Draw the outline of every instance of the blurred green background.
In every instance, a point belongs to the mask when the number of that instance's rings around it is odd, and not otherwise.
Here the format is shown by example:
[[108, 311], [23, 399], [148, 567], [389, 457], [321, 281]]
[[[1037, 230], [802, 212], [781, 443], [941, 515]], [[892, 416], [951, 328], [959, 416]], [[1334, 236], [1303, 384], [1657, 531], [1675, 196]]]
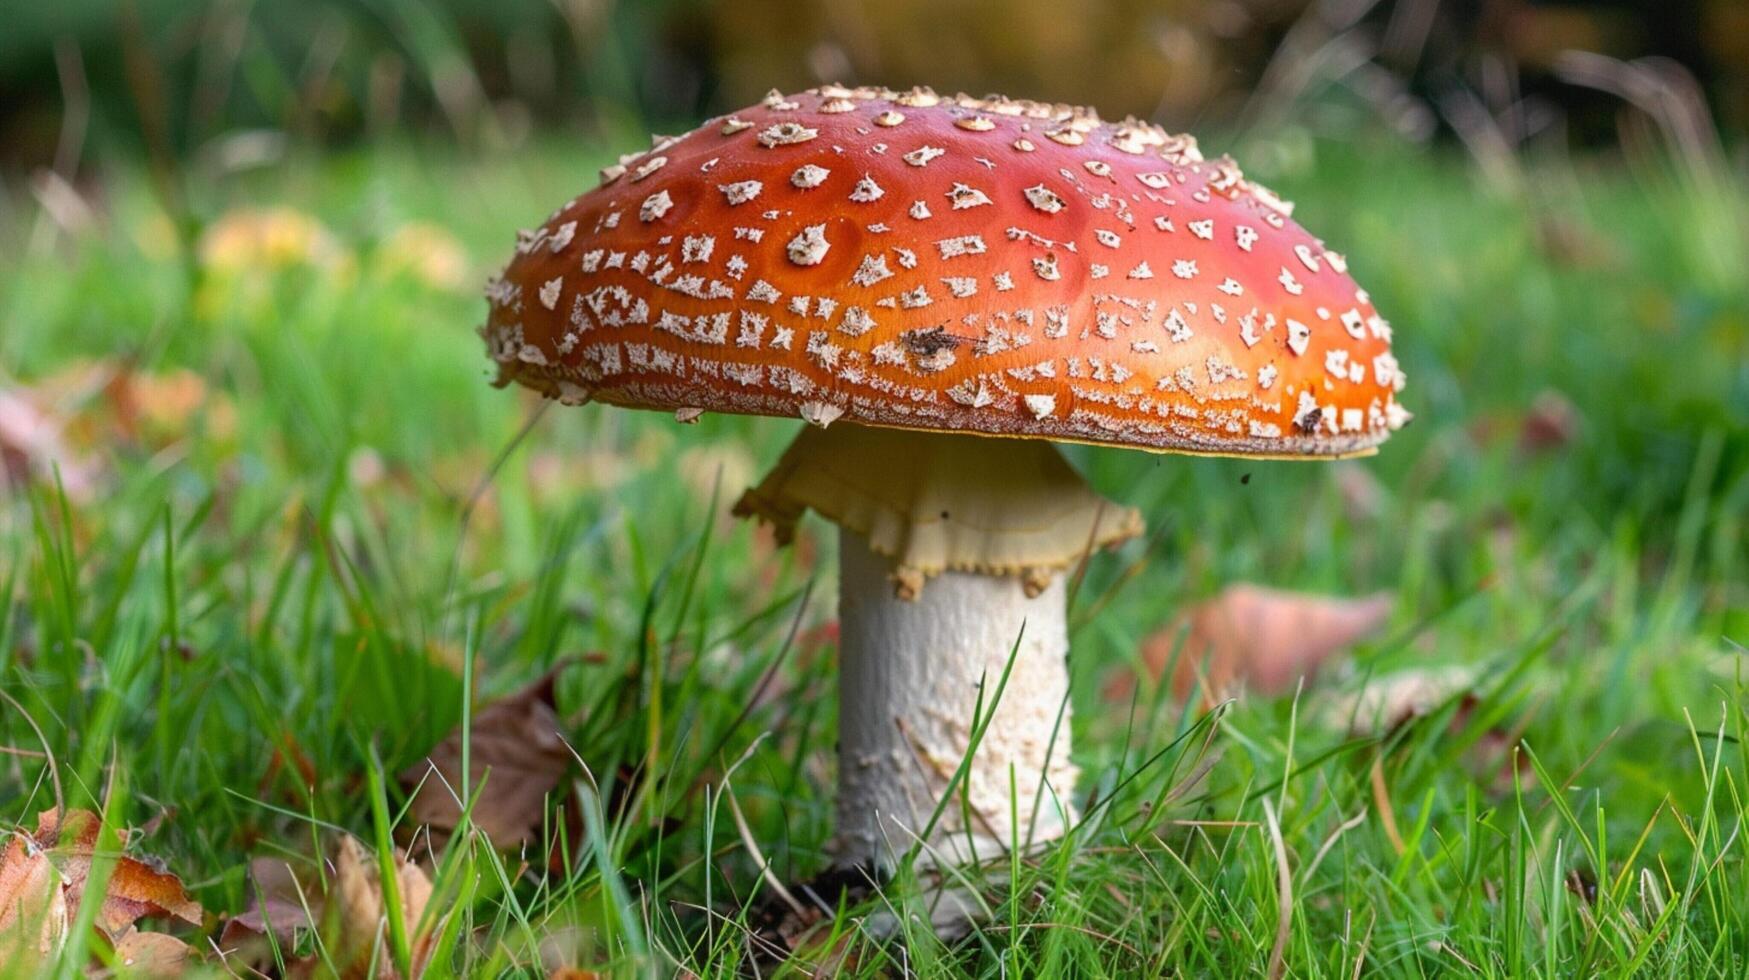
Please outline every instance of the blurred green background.
[[[1189, 976], [1243, 974], [1270, 949], [1278, 866], [1257, 801], [1276, 798], [1296, 864], [1342, 840], [1301, 886], [1289, 956], [1294, 975], [1351, 975], [1350, 957], [1425, 976], [1453, 968], [1432, 938], [1498, 974], [1590, 975], [1609, 956], [1658, 976], [1749, 962], [1741, 839], [1749, 744], [1740, 644], [1749, 635], [1749, 5], [1737, 0], [1569, 3], [1414, 0], [818, 0], [443, 0], [0, 0], [0, 687], [26, 709], [1, 716], [0, 798], [12, 819], [48, 805], [35, 719], [78, 804], [116, 800], [214, 912], [243, 909], [249, 858], [314, 851], [312, 828], [368, 828], [361, 772], [408, 768], [461, 718], [464, 650], [477, 652], [482, 695], [501, 694], [569, 657], [558, 709], [603, 791], [640, 765], [648, 813], [613, 813], [601, 854], [460, 903], [484, 936], [462, 963], [488, 970], [540, 956], [547, 936], [597, 928], [575, 963], [623, 963], [641, 943], [733, 967], [733, 950], [695, 950], [701, 904], [725, 908], [755, 877], [700, 788], [746, 751], [737, 787], [755, 836], [786, 879], [819, 871], [830, 826], [834, 717], [830, 533], [813, 521], [790, 550], [717, 509], [775, 458], [800, 421], [712, 417], [683, 430], [669, 416], [592, 407], [541, 414], [533, 396], [489, 388], [478, 288], [510, 253], [515, 231], [591, 185], [603, 162], [763, 95], [829, 80], [1081, 102], [1188, 130], [1300, 205], [1294, 217], [1342, 251], [1395, 330], [1415, 421], [1371, 459], [1309, 466], [1070, 449], [1092, 483], [1148, 514], [1152, 535], [1092, 561], [1075, 609], [1076, 753], [1091, 786], [1127, 786], [1111, 823], [1075, 845], [1065, 906], [1018, 896], [1017, 922], [1077, 926], [1000, 940], [1007, 975], [1039, 975], [1057, 943], [1123, 977], [1169, 962]], [[1206, 780], [1182, 796], [1174, 779], [1198, 765], [1174, 739], [1201, 716], [1157, 694], [1114, 703], [1102, 682], [1137, 673], [1140, 640], [1198, 601], [1241, 582], [1395, 598], [1390, 629], [1297, 699], [1256, 697], [1222, 715]], [[1359, 733], [1330, 718], [1340, 697], [1381, 677], [1453, 669], [1473, 683], [1419, 723]], [[1627, 895], [1663, 875], [1673, 918], [1636, 920]], [[1569, 870], [1622, 893], [1597, 906], [1561, 902]], [[1371, 955], [1328, 943], [1366, 915], [1379, 927]], [[1474, 750], [1492, 744], [1534, 748], [1537, 773]], [[1229, 820], [1230, 839], [1162, 821]], [[1149, 952], [1135, 957], [1088, 938], [1088, 929]]]
[[646, 119], [667, 125], [750, 102], [772, 87], [790, 89], [826, 81], [907, 86], [916, 78], [943, 90], [996, 91], [1097, 105], [1110, 116], [1136, 114], [1177, 128], [1219, 126], [1287, 107], [1310, 89], [1336, 88], [1413, 139], [1428, 139], [1439, 127], [1440, 103], [1462, 89], [1483, 94], [1497, 114], [1525, 97], [1507, 134], [1517, 139], [1554, 127], [1592, 143], [1608, 137], [1615, 104], [1562, 78], [1561, 55], [1575, 49], [1623, 58], [1666, 57], [1694, 78], [1726, 126], [1740, 129], [1749, 111], [1749, 7], [1737, 0], [1593, 0], [1561, 3], [1518, 0], [1125, 0], [1069, 4], [1051, 0], [65, 0], [55, 3], [9, 3], [0, 48], [0, 160], [15, 168], [52, 163], [69, 101], [89, 104], [92, 139], [101, 147], [194, 154], [241, 128], [268, 128], [294, 138], [341, 141], [404, 127], [447, 127], [466, 144], [514, 145], [540, 129], [576, 129], [613, 134]]

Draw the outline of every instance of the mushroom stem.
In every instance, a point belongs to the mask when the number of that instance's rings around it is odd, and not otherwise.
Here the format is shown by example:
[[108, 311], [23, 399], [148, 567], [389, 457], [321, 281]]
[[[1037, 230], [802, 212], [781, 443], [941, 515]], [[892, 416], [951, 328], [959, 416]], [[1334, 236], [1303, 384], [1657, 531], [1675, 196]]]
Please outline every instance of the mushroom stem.
[[[871, 866], [887, 873], [919, 839], [924, 840], [923, 860], [952, 863], [986, 858], [1059, 836], [1076, 815], [1072, 797], [1078, 772], [1070, 758], [1065, 585], [1060, 574], [1031, 598], [1017, 577], [947, 571], [931, 579], [914, 599], [898, 598], [893, 590], [894, 561], [871, 550], [861, 535], [846, 528], [840, 531], [840, 720], [837, 860], [841, 866]], [[953, 780], [972, 745], [977, 716], [989, 717], [962, 778]], [[951, 784], [953, 795], [932, 829], [928, 823]]]
[[1140, 513], [1105, 500], [1048, 442], [837, 425], [803, 430], [760, 484], [744, 494], [735, 512], [772, 522], [780, 542], [790, 539], [802, 514], [810, 509], [838, 526], [840, 545], [840, 720], [838, 865], [891, 871], [900, 856], [922, 840], [924, 862], [950, 863], [981, 859], [1056, 837], [1074, 820], [1075, 767], [1070, 760], [1065, 572], [1093, 550], [1126, 540], [1142, 530]]

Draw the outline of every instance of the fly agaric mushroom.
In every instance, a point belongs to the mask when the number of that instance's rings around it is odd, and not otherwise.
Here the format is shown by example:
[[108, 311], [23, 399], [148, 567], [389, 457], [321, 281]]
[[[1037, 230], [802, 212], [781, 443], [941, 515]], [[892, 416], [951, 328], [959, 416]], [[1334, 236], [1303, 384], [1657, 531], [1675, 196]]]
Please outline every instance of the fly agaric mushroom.
[[706, 411], [798, 417], [810, 423], [737, 511], [770, 520], [784, 539], [808, 508], [840, 527], [839, 865], [887, 868], [918, 841], [970, 745], [979, 704], [989, 719], [957, 794], [925, 841], [932, 856], [979, 857], [1060, 834], [1075, 817], [1068, 731], [1064, 570], [1087, 552], [1140, 533], [1140, 514], [1100, 498], [1062, 458], [1052, 442], [1080, 442], [1180, 453], [1296, 458], [1366, 455], [1409, 418], [1395, 399], [1405, 380], [1390, 350], [1391, 332], [1337, 255], [1290, 220], [1291, 206], [1244, 176], [1230, 159], [1203, 160], [1193, 139], [1132, 120], [1108, 125], [1089, 109], [1022, 101], [831, 86], [765, 101], [621, 159], [588, 191], [518, 238], [516, 256], [487, 290], [491, 306], [482, 334], [501, 376], [573, 405], [591, 401], [671, 411], [686, 422]]

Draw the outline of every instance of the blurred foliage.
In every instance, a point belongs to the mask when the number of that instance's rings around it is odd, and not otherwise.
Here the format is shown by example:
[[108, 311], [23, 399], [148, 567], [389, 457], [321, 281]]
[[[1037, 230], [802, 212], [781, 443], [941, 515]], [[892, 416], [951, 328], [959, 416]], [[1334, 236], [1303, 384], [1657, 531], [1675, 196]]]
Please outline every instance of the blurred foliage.
[[402, 127], [439, 127], [467, 146], [518, 145], [534, 129], [583, 125], [610, 136], [746, 104], [773, 87], [792, 89], [831, 80], [1011, 94], [1096, 105], [1112, 117], [1133, 114], [1180, 127], [1231, 126], [1292, 104], [1310, 88], [1338, 88], [1410, 136], [1425, 138], [1438, 130], [1436, 106], [1454, 92], [1479, 92], [1490, 105], [1524, 99], [1523, 127], [1612, 136], [1615, 102], [1562, 80], [1557, 63], [1571, 49], [1623, 58], [1668, 57], [1699, 79], [1720, 118], [1739, 129], [1749, 109], [1749, 7], [1740, 0], [1537, 2], [1522, 0], [1112, 0], [1080, 4], [1041, 0], [67, 0], [53, 4], [11, 3], [0, 38], [0, 168], [50, 164], [88, 130], [102, 144], [181, 157], [224, 150], [214, 142], [237, 130], [263, 129], [305, 140], [345, 140]]
[[945, 91], [991, 92], [1097, 106], [1110, 115], [1169, 116], [1182, 123], [1203, 109], [1230, 108], [1238, 94], [1234, 84], [1252, 80], [1273, 49], [1275, 37], [1298, 15], [1302, 3], [1262, 0], [1248, 4], [1199, 0], [1122, 0], [1074, 6], [1051, 0], [896, 0], [795, 4], [786, 0], [746, 0], [712, 7], [712, 26], [721, 81], [731, 103], [754, 98], [769, 87], [794, 88], [825, 78], [881, 80], [899, 86], [918, 79]]
[[670, 116], [692, 114], [704, 96], [700, 51], [684, 51], [685, 0], [70, 0], [56, 4], [17, 5], [0, 36], [0, 126], [4, 126], [0, 163], [42, 162], [62, 124], [63, 111], [88, 99], [95, 133], [126, 148], [190, 155], [229, 130], [261, 126], [315, 139], [375, 134], [410, 123], [446, 123], [465, 145], [519, 140], [538, 121], [588, 119], [613, 123], [643, 109]]

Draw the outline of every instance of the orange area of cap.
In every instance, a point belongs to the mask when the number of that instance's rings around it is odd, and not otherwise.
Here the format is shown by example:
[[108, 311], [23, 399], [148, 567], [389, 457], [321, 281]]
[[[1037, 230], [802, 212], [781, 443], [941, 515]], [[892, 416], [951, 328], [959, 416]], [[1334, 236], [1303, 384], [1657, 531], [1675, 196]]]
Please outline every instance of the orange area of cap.
[[570, 402], [593, 400], [641, 408], [764, 414], [891, 427], [1111, 444], [1160, 451], [1282, 457], [1330, 457], [1368, 452], [1410, 417], [1395, 401], [1405, 379], [1391, 352], [1391, 329], [1348, 273], [1345, 260], [1291, 220], [1289, 205], [1245, 177], [1230, 159], [1203, 160], [1193, 139], [1133, 121], [1109, 125], [1089, 110], [1041, 103], [828, 87], [767, 100], [623, 159], [597, 186], [520, 236], [515, 257], [487, 291], [492, 306], [482, 333], [503, 377]]

